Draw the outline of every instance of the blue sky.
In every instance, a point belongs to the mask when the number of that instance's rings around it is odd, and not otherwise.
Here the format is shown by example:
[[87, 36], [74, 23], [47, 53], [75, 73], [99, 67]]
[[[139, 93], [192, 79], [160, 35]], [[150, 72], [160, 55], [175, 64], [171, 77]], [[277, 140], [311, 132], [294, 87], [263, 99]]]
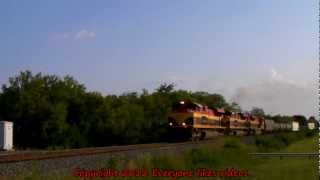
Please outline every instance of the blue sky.
[[[236, 101], [250, 110], [251, 106], [264, 107], [267, 112], [292, 114], [298, 111], [307, 115], [316, 114], [316, 96], [318, 64], [318, 3], [314, 0], [307, 1], [295, 0], [280, 1], [274, 0], [265, 1], [259, 0], [232, 0], [228, 1], [216, 0], [153, 0], [135, 0], [81, 1], [77, 0], [34, 1], [3, 0], [0, 4], [0, 21], [2, 25], [0, 32], [0, 84], [6, 83], [9, 77], [27, 69], [38, 72], [62, 75], [70, 74], [87, 86], [89, 90], [99, 91], [105, 94], [117, 94], [130, 91], [140, 91], [143, 87], [153, 91], [161, 82], [174, 82], [181, 88], [195, 91], [199, 90], [222, 93], [229, 101]], [[280, 88], [276, 94], [273, 90], [273, 86]], [[266, 101], [264, 97], [273, 97], [272, 100]], [[288, 89], [294, 93], [288, 96]], [[282, 92], [284, 97], [278, 97]]]

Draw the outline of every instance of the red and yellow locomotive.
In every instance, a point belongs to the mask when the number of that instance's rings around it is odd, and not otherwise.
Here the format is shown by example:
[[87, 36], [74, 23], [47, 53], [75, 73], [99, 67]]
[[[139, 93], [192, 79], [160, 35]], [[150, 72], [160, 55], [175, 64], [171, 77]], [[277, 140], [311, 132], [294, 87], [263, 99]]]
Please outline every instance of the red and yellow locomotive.
[[169, 115], [168, 120], [169, 126], [170, 138], [189, 139], [189, 138], [196, 139], [202, 139], [220, 134], [231, 134], [235, 135], [239, 134], [248, 135], [252, 134], [261, 133], [262, 129], [264, 126], [264, 119], [262, 118], [252, 116], [248, 114], [230, 112], [223, 109], [215, 108], [210, 108], [204, 105], [203, 105], [189, 101], [181, 101], [173, 104], [172, 111]]

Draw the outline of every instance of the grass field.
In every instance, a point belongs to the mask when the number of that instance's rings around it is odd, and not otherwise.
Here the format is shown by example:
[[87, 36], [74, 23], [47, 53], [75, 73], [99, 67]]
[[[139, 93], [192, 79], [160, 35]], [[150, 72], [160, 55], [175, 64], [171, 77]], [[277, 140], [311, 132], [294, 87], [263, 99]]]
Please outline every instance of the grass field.
[[[310, 180], [319, 179], [318, 168], [318, 158], [296, 157], [285, 157], [281, 159], [278, 157], [260, 158], [249, 156], [248, 153], [257, 152], [318, 152], [318, 134], [311, 135], [306, 133], [295, 134], [293, 133], [286, 133], [270, 137], [261, 136], [252, 144], [246, 144], [238, 137], [229, 137], [218, 140], [215, 144], [205, 145], [200, 148], [187, 151], [178, 155], [153, 155], [147, 154], [132, 158], [115, 158], [100, 162], [100, 168], [114, 168], [118, 170], [125, 169], [147, 169], [149, 174], [145, 177], [125, 177], [107, 178], [111, 179], [175, 179], [171, 177], [152, 177], [151, 168], [158, 168], [161, 170], [189, 170], [195, 173], [198, 168], [206, 168], [216, 170], [231, 168], [242, 170], [247, 170], [250, 176], [244, 177], [198, 177], [194, 173], [192, 177], [180, 177], [176, 179], [208, 179], [223, 180], [234, 179], [263, 180]], [[51, 179], [79, 179], [72, 177], [57, 177]], [[43, 179], [35, 174], [34, 176], [26, 179]]]
[[[260, 161], [257, 165], [250, 167], [250, 172], [252, 172], [252, 177], [247, 179], [267, 180], [268, 179], [276, 179], [283, 180], [281, 179], [296, 180], [312, 180], [319, 179], [318, 168], [318, 159], [314, 158], [315, 159], [301, 158], [294, 158], [284, 158], [283, 159], [277, 158], [271, 158]], [[308, 138], [294, 143], [280, 152], [318, 152], [318, 137]]]

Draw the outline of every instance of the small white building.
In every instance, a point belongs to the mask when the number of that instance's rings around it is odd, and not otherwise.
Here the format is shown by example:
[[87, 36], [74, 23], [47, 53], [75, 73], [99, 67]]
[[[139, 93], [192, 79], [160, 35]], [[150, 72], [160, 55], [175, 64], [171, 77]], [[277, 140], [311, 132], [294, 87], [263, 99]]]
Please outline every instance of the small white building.
[[299, 123], [296, 121], [292, 121], [292, 131], [299, 131]]
[[0, 150], [11, 150], [13, 147], [13, 123], [8, 121], [0, 121]]

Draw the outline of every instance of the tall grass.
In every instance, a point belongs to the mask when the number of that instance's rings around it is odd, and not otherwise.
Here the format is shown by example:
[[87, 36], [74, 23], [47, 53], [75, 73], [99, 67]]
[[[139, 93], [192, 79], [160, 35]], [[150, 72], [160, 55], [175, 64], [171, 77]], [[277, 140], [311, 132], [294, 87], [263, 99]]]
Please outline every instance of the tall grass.
[[268, 151], [279, 150], [284, 148], [288, 146], [297, 141], [301, 140], [305, 138], [314, 136], [316, 135], [316, 131], [304, 130], [306, 131], [278, 133], [268, 136], [257, 136], [255, 141], [255, 145], [256, 145], [259, 151]]

